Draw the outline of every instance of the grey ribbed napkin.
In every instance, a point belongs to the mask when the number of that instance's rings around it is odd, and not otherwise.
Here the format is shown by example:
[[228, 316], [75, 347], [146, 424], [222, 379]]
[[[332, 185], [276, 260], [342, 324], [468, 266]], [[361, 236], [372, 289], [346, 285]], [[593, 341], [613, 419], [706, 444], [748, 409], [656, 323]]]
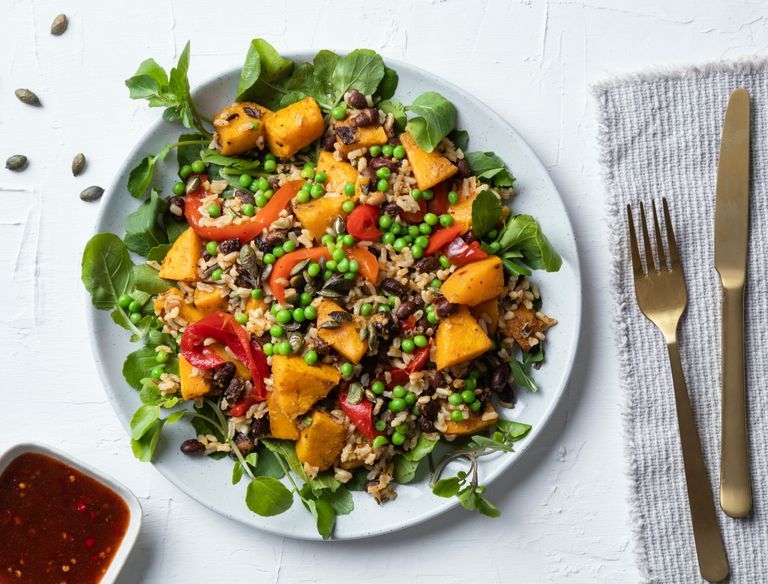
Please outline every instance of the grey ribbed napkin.
[[614, 319], [624, 403], [625, 446], [630, 484], [630, 503], [641, 572], [649, 582], [700, 582], [687, 502], [670, 370], [662, 336], [638, 311], [632, 281], [625, 215], [626, 203], [666, 196], [669, 200], [688, 289], [689, 305], [680, 327], [679, 346], [715, 499], [719, 499], [720, 389], [720, 290], [713, 249], [714, 190], [723, 117], [730, 91], [741, 86], [751, 93], [753, 124], [751, 209], [746, 319], [746, 347], [749, 432], [754, 503], [752, 516], [745, 520], [730, 519], [717, 509], [731, 568], [731, 583], [768, 583], [768, 314], [768, 208], [766, 196], [768, 177], [768, 62], [762, 61], [723, 63], [677, 71], [629, 77], [605, 83], [596, 88], [601, 119], [600, 144], [607, 191], [610, 241], [613, 252], [612, 285], [615, 300]]

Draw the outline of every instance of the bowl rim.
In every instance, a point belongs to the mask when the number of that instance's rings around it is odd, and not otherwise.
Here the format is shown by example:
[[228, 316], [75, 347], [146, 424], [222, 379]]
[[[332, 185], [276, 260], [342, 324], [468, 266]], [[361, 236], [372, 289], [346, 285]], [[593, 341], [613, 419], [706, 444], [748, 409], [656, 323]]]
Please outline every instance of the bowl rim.
[[[572, 271], [573, 316], [570, 320], [574, 323], [572, 336], [567, 342], [567, 361], [563, 362], [562, 372], [554, 391], [555, 395], [533, 428], [527, 440], [518, 444], [510, 461], [484, 475], [484, 484], [489, 485], [505, 472], [528, 451], [549, 422], [560, 403], [571, 379], [573, 367], [582, 335], [583, 299], [583, 283], [579, 250], [572, 222], [563, 198], [544, 164], [529, 144], [512, 125], [481, 99], [441, 76], [413, 64], [382, 55], [386, 65], [396, 70], [403, 68], [423, 77], [435, 80], [463, 99], [471, 103], [487, 114], [492, 124], [502, 129], [515, 139], [545, 183], [557, 195], [552, 203], [560, 206], [567, 229], [572, 256], [568, 258]], [[94, 226], [94, 234], [100, 233], [99, 228], [105, 223], [107, 212], [107, 201], [118, 195], [121, 187], [118, 180], [142, 155], [144, 146], [149, 136], [169, 123], [158, 117], [127, 152], [122, 164], [116, 170], [102, 198]], [[193, 488], [165, 472], [158, 461], [151, 461], [152, 466], [185, 494], [209, 510], [248, 526], [273, 534], [294, 539], [320, 541], [320, 537], [315, 532], [299, 534], [270, 524], [256, 525], [240, 516], [212, 507], [194, 493]], [[421, 524], [458, 506], [460, 502], [455, 497], [441, 501], [428, 511], [405, 519], [395, 526], [373, 530], [361, 530], [355, 534], [323, 541], [343, 541], [369, 538], [391, 533]], [[89, 294], [83, 289], [89, 342], [99, 377], [106, 388], [111, 385], [99, 358], [99, 344], [96, 333], [98, 319], [102, 312], [93, 307]], [[240, 71], [241, 65], [224, 68], [202, 80], [191, 92], [193, 98], [218, 83], [222, 78]], [[303, 51], [289, 51], [281, 54], [295, 62], [312, 61], [314, 53]], [[129, 421], [119, 414], [115, 391], [105, 390], [121, 424], [129, 432]], [[343, 55], [350, 51], [336, 50], [337, 54]]]
[[143, 516], [141, 504], [138, 499], [125, 485], [103, 472], [73, 456], [55, 447], [37, 441], [28, 441], [15, 444], [4, 450], [0, 455], [0, 476], [4, 473], [10, 463], [23, 454], [32, 453], [45, 455], [71, 467], [110, 489], [120, 497], [126, 504], [129, 510], [129, 523], [124, 535], [107, 569], [99, 583], [108, 584], [115, 582], [136, 542], [141, 528]]

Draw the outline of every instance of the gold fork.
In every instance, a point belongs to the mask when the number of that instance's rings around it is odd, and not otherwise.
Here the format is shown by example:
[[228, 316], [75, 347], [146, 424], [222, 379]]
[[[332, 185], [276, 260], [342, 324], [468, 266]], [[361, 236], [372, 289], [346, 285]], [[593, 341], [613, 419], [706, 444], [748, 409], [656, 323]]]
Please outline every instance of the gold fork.
[[631, 207], [627, 205], [627, 210], [636, 296], [641, 311], [662, 333], [666, 341], [670, 361], [690, 512], [700, 573], [709, 582], [719, 582], [729, 575], [729, 567], [715, 511], [715, 506], [692, 410], [677, 344], [678, 323], [687, 306], [687, 292], [666, 198], [662, 198], [669, 254], [666, 257], [655, 201], [652, 206], [656, 248], [659, 262], [656, 266], [647, 224], [644, 206], [640, 203], [641, 224], [646, 271], [643, 269]]

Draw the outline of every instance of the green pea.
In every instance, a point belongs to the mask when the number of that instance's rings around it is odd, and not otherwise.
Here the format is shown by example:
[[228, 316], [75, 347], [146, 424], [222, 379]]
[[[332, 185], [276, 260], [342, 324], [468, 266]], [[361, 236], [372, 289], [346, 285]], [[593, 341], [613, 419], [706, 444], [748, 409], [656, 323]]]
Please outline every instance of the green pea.
[[381, 313], [387, 312], [391, 312], [391, 307], [387, 304], [381, 304], [377, 306], [377, 311]]
[[355, 185], [354, 183], [349, 182], [344, 185], [343, 189], [343, 193], [347, 196], [352, 197], [350, 196], [354, 196], [356, 190]]
[[291, 322], [292, 317], [291, 312], [287, 309], [281, 309], [275, 316], [278, 323], [282, 324], [286, 324]]
[[314, 169], [306, 167], [301, 171], [301, 177], [307, 179], [313, 179], [315, 174]]
[[118, 299], [118, 305], [122, 308], [128, 308], [129, 306], [132, 302], [133, 301], [129, 294], [122, 294]]
[[398, 301], [398, 297], [394, 295], [389, 295], [388, 298], [388, 303], [391, 307], [395, 307], [397, 305]]
[[454, 392], [448, 397], [448, 401], [450, 405], [456, 406], [461, 405], [463, 402], [462, 398], [460, 394]]
[[422, 197], [422, 192], [418, 189], [415, 188], [411, 190], [410, 194], [413, 199], [417, 201], [419, 201]]
[[268, 200], [270, 200], [274, 194], [274, 192], [272, 189], [268, 189], [263, 192], [264, 197]]
[[400, 224], [400, 223], [395, 222], [392, 227], [392, 231], [395, 235], [399, 235], [405, 232], [405, 226]]
[[344, 258], [338, 262], [337, 265], [337, 270], [341, 273], [347, 273], [349, 269], [349, 262], [347, 258]]
[[431, 312], [427, 314], [427, 321], [431, 324], [437, 324], [439, 321], [439, 317], [433, 312]]
[[239, 312], [238, 311], [235, 315], [235, 319], [239, 324], [244, 325], [248, 322], [249, 318], [246, 314]]
[[192, 167], [189, 165], [185, 165], [180, 168], [179, 173], [180, 178], [185, 179], [189, 177], [189, 176], [192, 172]]
[[328, 245], [333, 243], [335, 238], [331, 235], [326, 233], [321, 238], [321, 244], [325, 246], [329, 246]]
[[407, 405], [404, 399], [400, 398], [394, 398], [389, 402], [388, 407], [389, 411], [398, 412], [403, 411]]
[[161, 364], [167, 362], [169, 359], [169, 353], [168, 353], [164, 351], [157, 351], [156, 354], [155, 358], [156, 362]]
[[438, 289], [442, 286], [442, 282], [440, 279], [436, 278], [430, 282], [430, 286], [433, 288], [438, 288]]
[[331, 272], [335, 272], [337, 268], [337, 262], [334, 260], [328, 260], [326, 263], [326, 273]]
[[403, 146], [402, 145], [398, 145], [393, 148], [393, 150], [392, 154], [395, 158], [399, 160], [404, 158], [406, 154], [405, 155], [405, 150]]
[[305, 317], [309, 320], [311, 320], [315, 319], [317, 315], [317, 311], [316, 307], [312, 306], [307, 306], [304, 310]]
[[415, 349], [415, 344], [413, 340], [409, 339], [404, 339], [401, 344], [401, 348], [403, 352], [409, 353], [413, 352]]
[[262, 348], [266, 356], [272, 356], [274, 351], [274, 349], [273, 344], [268, 342], [264, 344]]
[[406, 241], [402, 238], [397, 238], [394, 242], [393, 246], [395, 250], [399, 252], [403, 250], [406, 246]]
[[414, 259], [421, 259], [424, 255], [424, 248], [418, 245], [414, 244], [411, 248], [411, 253]]
[[428, 343], [428, 339], [423, 335], [417, 335], [413, 337], [413, 341], [416, 346], [417, 347], [422, 348], [426, 347]]
[[320, 184], [314, 184], [311, 188], [310, 193], [311, 197], [315, 199], [321, 198], [325, 193], [324, 187]]
[[346, 104], [342, 103], [333, 108], [331, 113], [332, 117], [336, 120], [344, 120], [346, 116]]
[[209, 241], [206, 245], [206, 250], [209, 254], [213, 256], [218, 254], [218, 242], [214, 241]]
[[298, 323], [304, 322], [306, 319], [304, 308], [298, 307], [292, 311], [291, 315], [293, 320]]
[[497, 253], [500, 249], [500, 244], [498, 241], [494, 241], [489, 244], [489, 246], [493, 253]]
[[263, 263], [267, 265], [273, 264], [276, 260], [276, 256], [271, 253], [266, 253], [263, 257]]
[[389, 182], [385, 179], [379, 179], [377, 182], [377, 190], [380, 192], [386, 192], [389, 188]]
[[251, 217], [255, 215], [255, 207], [253, 204], [247, 203], [243, 205], [242, 210], [243, 215], [250, 217]]
[[185, 193], [185, 185], [184, 183], [179, 181], [180, 182], [175, 182], [172, 188], [172, 192], [176, 195], [181, 195]]
[[285, 252], [289, 253], [295, 251], [295, 250], [297, 246], [295, 242], [291, 240], [288, 240], [284, 242], [282, 246]]
[[355, 237], [350, 234], [345, 234], [342, 239], [342, 244], [347, 247], [352, 247], [356, 242]]
[[470, 411], [471, 409], [474, 413], [480, 410], [482, 406], [482, 402], [478, 401], [480, 400], [475, 400], [469, 405]]
[[262, 208], [268, 203], [267, 199], [263, 194], [259, 193], [255, 195], [254, 199], [257, 207]]
[[464, 419], [462, 412], [459, 410], [453, 410], [450, 415], [452, 421], [457, 422], [462, 422]]
[[302, 190], [297, 194], [297, 198], [300, 203], [306, 203], [310, 201], [311, 197], [310, 193], [303, 190]]
[[440, 264], [443, 268], [447, 269], [451, 267], [451, 263], [449, 259], [444, 255], [440, 255], [438, 259], [438, 260]]
[[264, 159], [268, 161], [275, 161], [276, 159], [275, 155], [273, 153], [269, 152], [268, 152], [264, 155]]
[[434, 195], [434, 194], [432, 190], [426, 190], [422, 192], [422, 194], [423, 198], [428, 201], [433, 199]]
[[448, 195], [448, 199], [449, 203], [453, 205], [457, 204], [459, 200], [459, 196], [457, 192], [453, 191], [449, 191]]
[[371, 391], [376, 395], [380, 395], [384, 392], [385, 388], [385, 384], [380, 380], [375, 380], [371, 385]]
[[492, 240], [496, 239], [498, 236], [498, 230], [494, 229], [492, 229], [486, 234], [485, 239]]
[[220, 206], [216, 204], [212, 204], [207, 207], [207, 209], [208, 213], [211, 218], [218, 218], [221, 214], [221, 210]]
[[156, 379], [160, 379], [163, 373], [164, 373], [164, 369], [162, 366], [158, 366], [154, 368], [153, 368], [150, 373], [151, 377], [155, 378]]
[[379, 216], [378, 221], [379, 226], [385, 230], [391, 229], [393, 221], [392, 216], [386, 213]]
[[240, 175], [239, 180], [239, 185], [244, 188], [250, 188], [252, 181], [253, 183], [253, 179], [249, 174], [245, 173]]
[[470, 372], [470, 376], [469, 377], [476, 380], [480, 378], [481, 374], [481, 373], [478, 369], [474, 369]]
[[397, 385], [393, 388], [392, 393], [393, 397], [398, 398], [404, 398], [407, 392], [406, 388], [401, 385]]
[[130, 321], [134, 324], [138, 324], [143, 318], [143, 316], [138, 312], [133, 312], [135, 313], [131, 313], [129, 317]]
[[418, 235], [414, 240], [414, 245], [424, 248], [424, 249], [428, 247], [429, 243], [429, 238], [425, 235]]
[[308, 194], [310, 193], [312, 184], [308, 182], [305, 182], [302, 186], [300, 190], [303, 192], [305, 192]]
[[288, 341], [282, 341], [277, 344], [276, 348], [279, 355], [286, 356], [292, 353], [292, 347]]
[[371, 303], [363, 303], [360, 307], [360, 314], [363, 316], [369, 316], [373, 311], [373, 307]]
[[273, 316], [277, 314], [277, 312], [281, 309], [279, 304], [275, 302], [270, 307], [270, 312]]
[[354, 364], [348, 362], [341, 365], [341, 372], [344, 377], [350, 377], [353, 375], [354, 371]]
[[376, 157], [380, 155], [382, 151], [382, 147], [379, 145], [374, 145], [369, 148], [369, 152], [372, 157]]
[[274, 160], [266, 160], [264, 163], [264, 170], [267, 172], [274, 172], [276, 169], [276, 161]]
[[307, 268], [307, 272], [310, 277], [315, 277], [319, 274], [321, 270], [320, 265], [316, 262], [313, 261], [308, 264]]
[[416, 395], [412, 392], [408, 392], [404, 398], [406, 402], [409, 406], [411, 406], [415, 404], [417, 399]]
[[355, 205], [354, 201], [348, 200], [349, 201], [344, 201], [342, 204], [342, 210], [346, 213], [350, 213], [354, 210], [355, 206]]
[[[313, 300], [312, 295], [306, 292], [302, 292], [300, 296], [299, 303], [302, 307], [307, 307]], [[303, 309], [302, 311], [302, 316], [305, 316]], [[295, 315], [294, 316], [294, 320], [296, 320]], [[297, 321], [300, 322], [302, 321]]]
[[392, 171], [388, 167], [384, 166], [384, 167], [379, 168], [376, 172], [377, 177], [381, 179], [389, 179], [391, 175]]
[[418, 226], [414, 225], [409, 225], [407, 228], [407, 234], [412, 237], [414, 238], [418, 236], [420, 234]]
[[381, 149], [381, 153], [386, 157], [391, 157], [394, 149], [392, 145], [386, 144], [384, 145], [383, 145]]
[[343, 249], [337, 248], [333, 251], [332, 255], [332, 259], [338, 262], [342, 260], [346, 257], [344, 252]]
[[353, 259], [354, 260], [349, 260], [349, 272], [353, 274], [354, 274], [358, 273], [360, 268], [359, 263], [358, 261]]
[[395, 429], [396, 433], [400, 434], [405, 435], [408, 433], [408, 425], [404, 422], [395, 427]]
[[318, 183], [325, 183], [327, 180], [327, 173], [323, 171], [318, 171], [315, 176], [314, 180]]
[[468, 389], [466, 389], [460, 393], [461, 397], [461, 398], [464, 403], [469, 404], [473, 403], [475, 400], [474, 392]]
[[254, 299], [258, 300], [262, 298], [263, 296], [263, 291], [260, 289], [255, 289], [251, 291], [251, 297]]
[[438, 216], [433, 213], [429, 212], [424, 215], [424, 222], [428, 225], [433, 226], [437, 224], [438, 222]]
[[387, 425], [385, 421], [381, 420], [377, 420], [374, 425], [374, 426], [377, 431], [382, 432], [386, 429]]
[[219, 268], [217, 268], [211, 273], [210, 278], [215, 281], [217, 281], [221, 279], [223, 275], [223, 270]]
[[200, 173], [204, 172], [205, 168], [205, 164], [201, 160], [197, 160], [191, 163], [191, 168], [192, 172], [196, 173]]
[[393, 232], [389, 231], [391, 232], [386, 232], [382, 235], [381, 239], [383, 243], [388, 245], [392, 245], [396, 239], [396, 235]]
[[421, 223], [418, 227], [420, 233], [426, 235], [428, 235], [432, 233], [432, 228], [429, 224], [425, 223]]
[[258, 181], [255, 181], [253, 186], [254, 186], [256, 191], [257, 190], [265, 191], [270, 188], [269, 187], [269, 180], [263, 177], [258, 179]]
[[395, 432], [391, 437], [392, 444], [393, 444], [398, 446], [404, 444], [405, 440], [406, 440], [406, 436], [403, 434]]
[[278, 325], [272, 325], [270, 328], [270, 335], [273, 337], [278, 338], [284, 335], [284, 330], [282, 326]]
[[308, 350], [304, 355], [303, 357], [306, 363], [310, 365], [314, 365], [317, 361], [318, 359], [318, 355], [316, 351], [314, 350]]
[[375, 437], [372, 443], [373, 448], [379, 448], [388, 444], [388, 439], [384, 436], [380, 435]]
[[344, 276], [345, 279], [350, 280], [355, 280], [357, 276], [357, 274], [347, 272]]
[[454, 221], [453, 217], [449, 214], [442, 214], [439, 218], [439, 223], [444, 227], [448, 227], [452, 226]]
[[276, 246], [276, 247], [272, 249], [272, 255], [273, 255], [277, 258], [278, 258], [282, 257], [285, 253], [284, 247], [280, 246]]
[[477, 388], [477, 380], [475, 379], [470, 377], [464, 381], [464, 389], [472, 391]]

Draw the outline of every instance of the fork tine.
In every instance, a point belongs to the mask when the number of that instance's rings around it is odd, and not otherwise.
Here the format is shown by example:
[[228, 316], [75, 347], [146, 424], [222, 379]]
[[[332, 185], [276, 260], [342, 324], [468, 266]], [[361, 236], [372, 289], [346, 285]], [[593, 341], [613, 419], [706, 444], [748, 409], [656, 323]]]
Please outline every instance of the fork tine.
[[652, 204], [654, 228], [656, 244], [660, 270], [665, 270], [669, 268], [667, 261], [662, 238], [655, 200], [652, 200]]
[[670, 260], [670, 268], [679, 268], [680, 266], [679, 257], [670, 213], [669, 211], [667, 199], [663, 196], [662, 201], [666, 230]]
[[657, 270], [656, 269], [653, 256], [653, 252], [647, 226], [646, 216], [643, 203], [640, 201], [641, 221], [641, 226], [643, 238], [643, 243], [647, 267], [649, 275]]
[[627, 217], [629, 228], [631, 253], [633, 269], [635, 278], [642, 278], [644, 275], [642, 267], [635, 229], [634, 219], [632, 213], [629, 203], [627, 206]]

